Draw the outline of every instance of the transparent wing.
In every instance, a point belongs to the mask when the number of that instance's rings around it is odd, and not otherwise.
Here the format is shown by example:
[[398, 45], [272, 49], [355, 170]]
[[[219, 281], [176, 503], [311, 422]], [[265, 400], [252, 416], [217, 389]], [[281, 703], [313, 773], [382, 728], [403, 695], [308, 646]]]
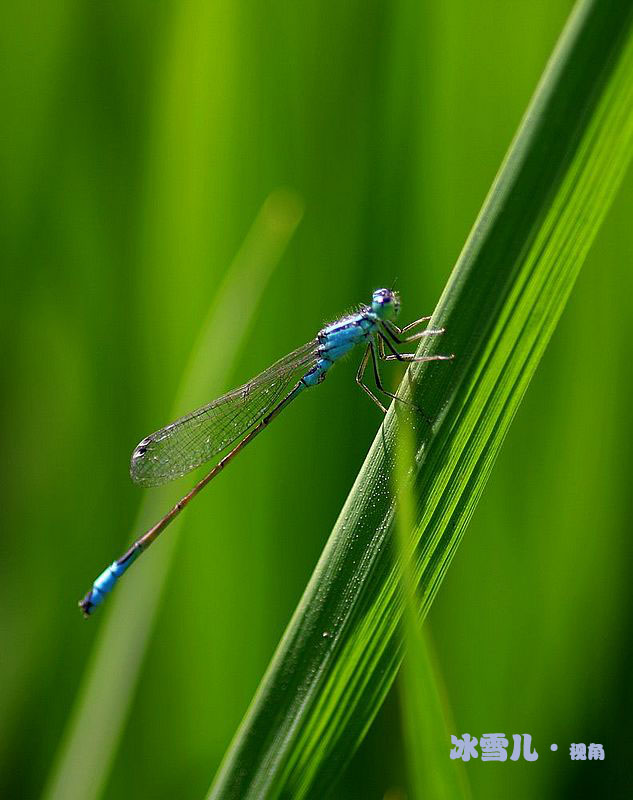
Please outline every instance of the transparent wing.
[[280, 360], [248, 382], [172, 423], [142, 440], [132, 454], [130, 471], [133, 482], [146, 487], [158, 486], [185, 474], [224, 450], [264, 416], [283, 396], [292, 383], [296, 383], [317, 361], [318, 342], [316, 338]]

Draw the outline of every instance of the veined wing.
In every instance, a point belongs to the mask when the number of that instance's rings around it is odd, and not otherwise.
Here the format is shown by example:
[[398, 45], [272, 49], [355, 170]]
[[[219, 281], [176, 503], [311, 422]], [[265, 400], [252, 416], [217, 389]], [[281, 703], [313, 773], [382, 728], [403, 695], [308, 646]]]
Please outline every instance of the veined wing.
[[172, 423], [142, 440], [132, 454], [130, 472], [133, 481], [145, 487], [157, 486], [182, 476], [221, 452], [253, 426], [278, 402], [282, 399], [292, 383], [296, 383], [317, 361], [318, 340], [314, 339], [278, 361], [250, 381]]

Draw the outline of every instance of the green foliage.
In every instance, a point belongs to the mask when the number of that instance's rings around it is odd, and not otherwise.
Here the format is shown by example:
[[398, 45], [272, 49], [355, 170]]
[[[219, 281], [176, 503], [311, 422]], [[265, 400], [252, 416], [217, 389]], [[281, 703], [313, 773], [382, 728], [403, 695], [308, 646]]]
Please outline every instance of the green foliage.
[[[200, 798], [224, 755], [310, 575], [380, 421], [379, 415], [353, 383], [353, 363], [341, 366], [315, 392], [308, 392], [185, 513], [179, 538], [157, 543], [118, 588], [133, 604], [115, 598], [91, 621], [83, 622], [75, 604], [96, 574], [147, 521], [136, 519], [142, 493], [128, 481], [129, 454], [141, 436], [169, 421], [183, 370], [209, 307], [215, 306], [228, 269], [267, 196], [279, 186], [291, 186], [305, 201], [305, 216], [254, 314], [239, 298], [225, 309], [243, 345], [219, 331], [205, 367], [209, 376], [183, 404], [189, 407], [242, 381], [315, 334], [321, 324], [394, 280], [403, 297], [403, 320], [429, 313], [439, 295], [571, 8], [570, 0], [376, 3], [261, 2], [81, 4], [51, 0], [37, 5], [5, 4], [0, 29], [1, 70], [0, 235], [3, 256], [0, 322], [2, 357], [0, 497], [3, 578], [0, 587], [0, 796], [39, 797], [70, 765], [75, 787], [107, 797]], [[465, 767], [475, 797], [624, 796], [630, 706], [626, 666], [631, 645], [630, 538], [631, 274], [630, 177], [602, 230], [516, 419], [464, 539], [428, 616], [457, 731], [532, 732], [541, 754], [537, 764], [511, 764], [503, 773], [479, 762]], [[391, 692], [334, 792], [342, 800], [404, 794], [406, 783], [397, 696]], [[424, 392], [445, 392], [444, 379], [472, 387], [471, 354], [433, 369]], [[608, 756], [600, 770], [581, 770], [564, 755], [569, 741], [604, 741]], [[473, 322], [474, 308], [466, 305], [437, 346], [448, 350]], [[495, 318], [478, 319], [476, 344], [507, 346]], [[628, 3], [599, 4], [624, 36]], [[108, 629], [115, 632], [111, 667], [101, 660]], [[498, 242], [500, 265], [517, 264], [517, 254]], [[168, 498], [147, 492], [151, 513], [164, 510]], [[578, 109], [560, 107], [562, 133]], [[533, 169], [551, 177], [549, 152]], [[599, 40], [590, 49], [597, 65], [606, 57]], [[164, 584], [154, 582], [162, 564], [172, 563]], [[401, 375], [396, 367], [384, 375], [395, 387]], [[137, 629], [141, 609], [151, 612]]]
[[[579, 6], [557, 48], [429, 325], [446, 327], [446, 336], [423, 339], [418, 353], [454, 352], [455, 362], [416, 364], [405, 378], [404, 398], [420, 406], [435, 423], [431, 427], [418, 418], [415, 428], [417, 559], [415, 575], [426, 615], [479, 498], [505, 434], [561, 314], [585, 256], [629, 162], [633, 144], [633, 8], [590, 2]], [[319, 563], [215, 783], [210, 797], [320, 797], [330, 788], [375, 716], [398, 669], [402, 648], [399, 624], [403, 606], [391, 544], [394, 503], [389, 487], [400, 409], [386, 419], [353, 487]]]

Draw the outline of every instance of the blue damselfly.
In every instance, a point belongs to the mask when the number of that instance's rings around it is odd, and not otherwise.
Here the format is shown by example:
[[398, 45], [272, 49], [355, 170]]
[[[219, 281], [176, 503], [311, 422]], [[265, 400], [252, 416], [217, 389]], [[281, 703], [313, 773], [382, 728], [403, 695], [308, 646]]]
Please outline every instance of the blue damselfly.
[[281, 359], [249, 382], [170, 424], [142, 440], [132, 453], [130, 473], [133, 481], [143, 487], [158, 486], [184, 475], [239, 441], [166, 515], [136, 541], [124, 555], [105, 569], [79, 604], [85, 616], [89, 616], [111, 590], [124, 572], [206, 485], [294, 399], [304, 390], [321, 383], [334, 363], [360, 343], [366, 346], [356, 376], [357, 383], [386, 414], [387, 408], [365, 382], [365, 373], [371, 360], [377, 390], [390, 398], [401, 399], [384, 388], [379, 371], [379, 361], [421, 362], [452, 359], [452, 355], [417, 356], [412, 353], [399, 353], [397, 345], [442, 333], [443, 329], [426, 329], [410, 335], [412, 329], [431, 319], [423, 317], [401, 328], [393, 322], [399, 311], [399, 296], [391, 289], [379, 289], [373, 293], [371, 303], [323, 328], [313, 340]]

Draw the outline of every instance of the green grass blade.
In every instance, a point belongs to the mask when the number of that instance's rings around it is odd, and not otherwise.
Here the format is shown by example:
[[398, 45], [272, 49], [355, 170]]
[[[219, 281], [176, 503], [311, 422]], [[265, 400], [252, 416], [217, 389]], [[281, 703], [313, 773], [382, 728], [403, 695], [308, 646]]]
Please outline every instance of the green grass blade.
[[[143, 659], [149, 643], [160, 601], [175, 551], [182, 522], [175, 521], [150, 558], [134, 566], [134, 575], [125, 578], [105, 603], [103, 621], [95, 613], [95, 619], [79, 624], [102, 625], [88, 667], [44, 796], [50, 800], [88, 800], [99, 796], [106, 780], [136, 687]], [[184, 374], [173, 411], [174, 418], [211, 396], [224, 390], [269, 280], [301, 217], [301, 204], [296, 195], [280, 189], [268, 197], [215, 295]], [[175, 499], [173, 487], [166, 486], [144, 496], [134, 530], [142, 530], [158, 518]]]
[[399, 677], [400, 700], [409, 784], [409, 795], [415, 800], [431, 797], [437, 800], [463, 800], [472, 797], [463, 762], [446, 758], [446, 744], [455, 730], [428, 629], [422, 629], [414, 563], [419, 533], [415, 521], [415, 498], [410, 477], [416, 473], [413, 434], [408, 426], [402, 426], [394, 469], [394, 493], [397, 499], [396, 514], [397, 552], [404, 609], [402, 627], [406, 651]]
[[[510, 423], [564, 307], [585, 256], [630, 161], [633, 133], [633, 4], [621, 0], [581, 3], [573, 13], [437, 308], [432, 324], [446, 327], [446, 335], [426, 344], [426, 352], [455, 352], [455, 362], [412, 368], [403, 389], [435, 420], [432, 432], [420, 421], [415, 434], [418, 471], [415, 482], [418, 553], [415, 576], [425, 613], [429, 608], [477, 502]], [[375, 440], [311, 580], [212, 787], [211, 798], [321, 797], [333, 784], [367, 730], [395, 676], [403, 654], [399, 625], [403, 607], [392, 552], [393, 498], [390, 486], [398, 420], [392, 409]]]

